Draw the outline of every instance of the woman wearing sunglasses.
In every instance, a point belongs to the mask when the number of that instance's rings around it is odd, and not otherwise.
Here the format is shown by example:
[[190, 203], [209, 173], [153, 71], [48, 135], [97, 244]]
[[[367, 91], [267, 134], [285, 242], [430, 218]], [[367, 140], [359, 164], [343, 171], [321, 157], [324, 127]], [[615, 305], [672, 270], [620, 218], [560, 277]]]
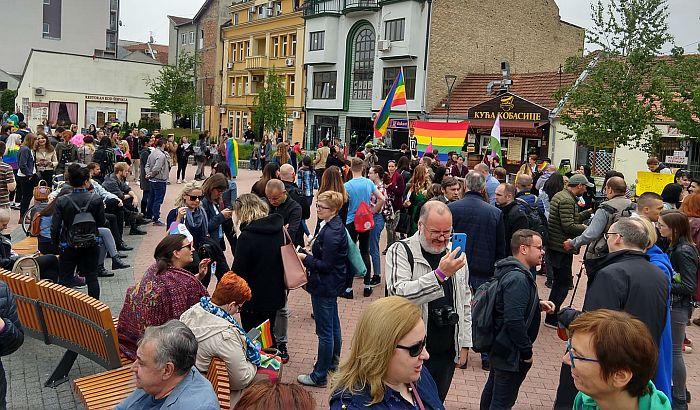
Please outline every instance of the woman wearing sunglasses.
[[136, 360], [137, 343], [143, 335], [146, 327], [161, 325], [172, 319], [176, 319], [204, 296], [208, 296], [208, 292], [201, 282], [208, 270], [209, 259], [204, 259], [199, 263], [197, 276], [184, 269], [193, 259], [193, 244], [191, 239], [181, 233], [165, 236], [156, 247], [154, 253], [155, 262], [149, 267], [143, 277], [127, 290], [123, 306], [120, 313], [117, 329], [121, 353], [133, 360]]
[[403, 297], [391, 296], [374, 301], [366, 308], [357, 325], [348, 357], [341, 364], [331, 383], [330, 409], [334, 410], [349, 409], [445, 409], [439, 397], [435, 382], [423, 364], [430, 356], [425, 348], [426, 332], [421, 313], [417, 306]]
[[580, 410], [620, 410], [624, 409], [655, 410], [671, 410], [671, 404], [664, 393], [656, 389], [651, 379], [656, 369], [658, 349], [646, 325], [626, 312], [601, 309], [584, 313], [576, 318], [569, 326], [569, 337], [567, 351], [563, 357], [563, 362], [571, 367], [571, 373], [576, 387], [579, 391], [575, 399], [573, 409]]

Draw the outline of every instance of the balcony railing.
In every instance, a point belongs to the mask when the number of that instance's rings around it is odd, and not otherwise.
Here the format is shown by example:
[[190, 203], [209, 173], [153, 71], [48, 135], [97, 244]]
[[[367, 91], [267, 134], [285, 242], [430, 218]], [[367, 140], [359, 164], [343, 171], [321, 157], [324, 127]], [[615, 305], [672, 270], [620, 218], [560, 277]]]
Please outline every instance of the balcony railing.
[[246, 58], [246, 69], [248, 70], [263, 69], [267, 69], [269, 66], [269, 61], [268, 57], [264, 56], [251, 56]]
[[345, 0], [345, 4], [344, 13], [349, 13], [355, 11], [374, 10], [378, 10], [380, 6], [378, 0]]
[[343, 9], [344, 0], [308, 0], [302, 5], [304, 17], [311, 17], [319, 15], [328, 14], [340, 14]]

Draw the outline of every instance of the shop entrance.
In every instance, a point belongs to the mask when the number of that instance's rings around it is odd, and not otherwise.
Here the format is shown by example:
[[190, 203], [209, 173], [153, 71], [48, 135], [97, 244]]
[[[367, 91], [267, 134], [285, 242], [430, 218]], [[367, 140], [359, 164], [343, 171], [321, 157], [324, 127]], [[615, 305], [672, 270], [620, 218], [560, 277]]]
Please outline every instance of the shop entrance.
[[347, 117], [347, 128], [349, 137], [349, 151], [352, 156], [357, 150], [361, 150], [367, 142], [373, 142], [373, 134], [374, 130], [371, 118], [363, 117]]

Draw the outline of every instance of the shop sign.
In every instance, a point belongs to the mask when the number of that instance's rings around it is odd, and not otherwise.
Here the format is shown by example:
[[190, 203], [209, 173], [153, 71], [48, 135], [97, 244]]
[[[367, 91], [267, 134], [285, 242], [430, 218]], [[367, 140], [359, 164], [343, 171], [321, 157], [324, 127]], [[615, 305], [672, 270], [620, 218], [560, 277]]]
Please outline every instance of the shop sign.
[[[683, 165], [687, 165], [688, 163], [688, 157], [684, 155], [674, 155], [672, 156], [666, 156], [664, 161], [666, 164]], [[685, 154], [685, 152], [681, 151], [679, 152]], [[680, 153], [678, 152], [674, 152], [674, 154]]]
[[88, 101], [110, 102], [119, 103], [128, 103], [128, 98], [124, 97], [111, 96], [91, 95], [85, 95], [85, 100]]
[[471, 119], [490, 119], [494, 120], [499, 117], [504, 120], [513, 120], [539, 122], [548, 122], [549, 110], [543, 107], [528, 101], [510, 93], [506, 93], [473, 107], [468, 110], [468, 117]]
[[389, 122], [388, 128], [401, 129], [405, 129], [409, 128], [409, 124], [410, 124], [410, 128], [413, 128], [415, 120], [411, 120], [410, 123], [408, 120], [404, 119], [390, 119]]

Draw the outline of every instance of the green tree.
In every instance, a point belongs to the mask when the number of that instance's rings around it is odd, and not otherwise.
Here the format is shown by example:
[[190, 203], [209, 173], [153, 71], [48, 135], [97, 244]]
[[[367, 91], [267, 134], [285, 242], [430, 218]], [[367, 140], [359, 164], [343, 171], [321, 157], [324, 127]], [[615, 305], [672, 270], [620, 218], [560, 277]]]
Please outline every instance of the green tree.
[[651, 152], [660, 134], [657, 128], [653, 126], [658, 114], [658, 107], [655, 103], [663, 82], [656, 63], [662, 47], [673, 38], [668, 33], [668, 13], [666, 0], [599, 0], [591, 6], [594, 27], [587, 33], [587, 40], [602, 49], [584, 58], [574, 57], [567, 61], [567, 71], [578, 72], [585, 70], [587, 75], [584, 81], [569, 89], [559, 90], [554, 96], [566, 99], [567, 105], [561, 114], [561, 122], [573, 132], [563, 134], [567, 137], [576, 139], [581, 144], [596, 147], [610, 147], [629, 146]]
[[282, 79], [273, 68], [269, 70], [266, 75], [264, 88], [258, 92], [254, 102], [254, 111], [252, 117], [253, 123], [257, 129], [261, 129], [268, 132], [283, 129], [286, 123], [286, 91]]
[[178, 60], [177, 65], [173, 66], [167, 65], [161, 68], [157, 77], [153, 78], [147, 78], [146, 82], [152, 91], [145, 93], [149, 96], [153, 108], [159, 112], [170, 113], [174, 118], [187, 117], [193, 118], [201, 109], [197, 102], [196, 92], [194, 82], [194, 76], [197, 71], [200, 64], [196, 56], [188, 53], [183, 53]]
[[663, 61], [660, 69], [667, 81], [663, 83], [664, 88], [661, 94], [661, 98], [664, 115], [672, 119], [676, 128], [683, 134], [696, 138], [700, 138], [700, 55], [683, 55], [684, 50], [679, 47], [674, 47], [671, 58]]
[[2, 91], [0, 95], [0, 110], [3, 112], [8, 112], [13, 113], [15, 110], [15, 101], [18, 91], [14, 90], [7, 89]]

